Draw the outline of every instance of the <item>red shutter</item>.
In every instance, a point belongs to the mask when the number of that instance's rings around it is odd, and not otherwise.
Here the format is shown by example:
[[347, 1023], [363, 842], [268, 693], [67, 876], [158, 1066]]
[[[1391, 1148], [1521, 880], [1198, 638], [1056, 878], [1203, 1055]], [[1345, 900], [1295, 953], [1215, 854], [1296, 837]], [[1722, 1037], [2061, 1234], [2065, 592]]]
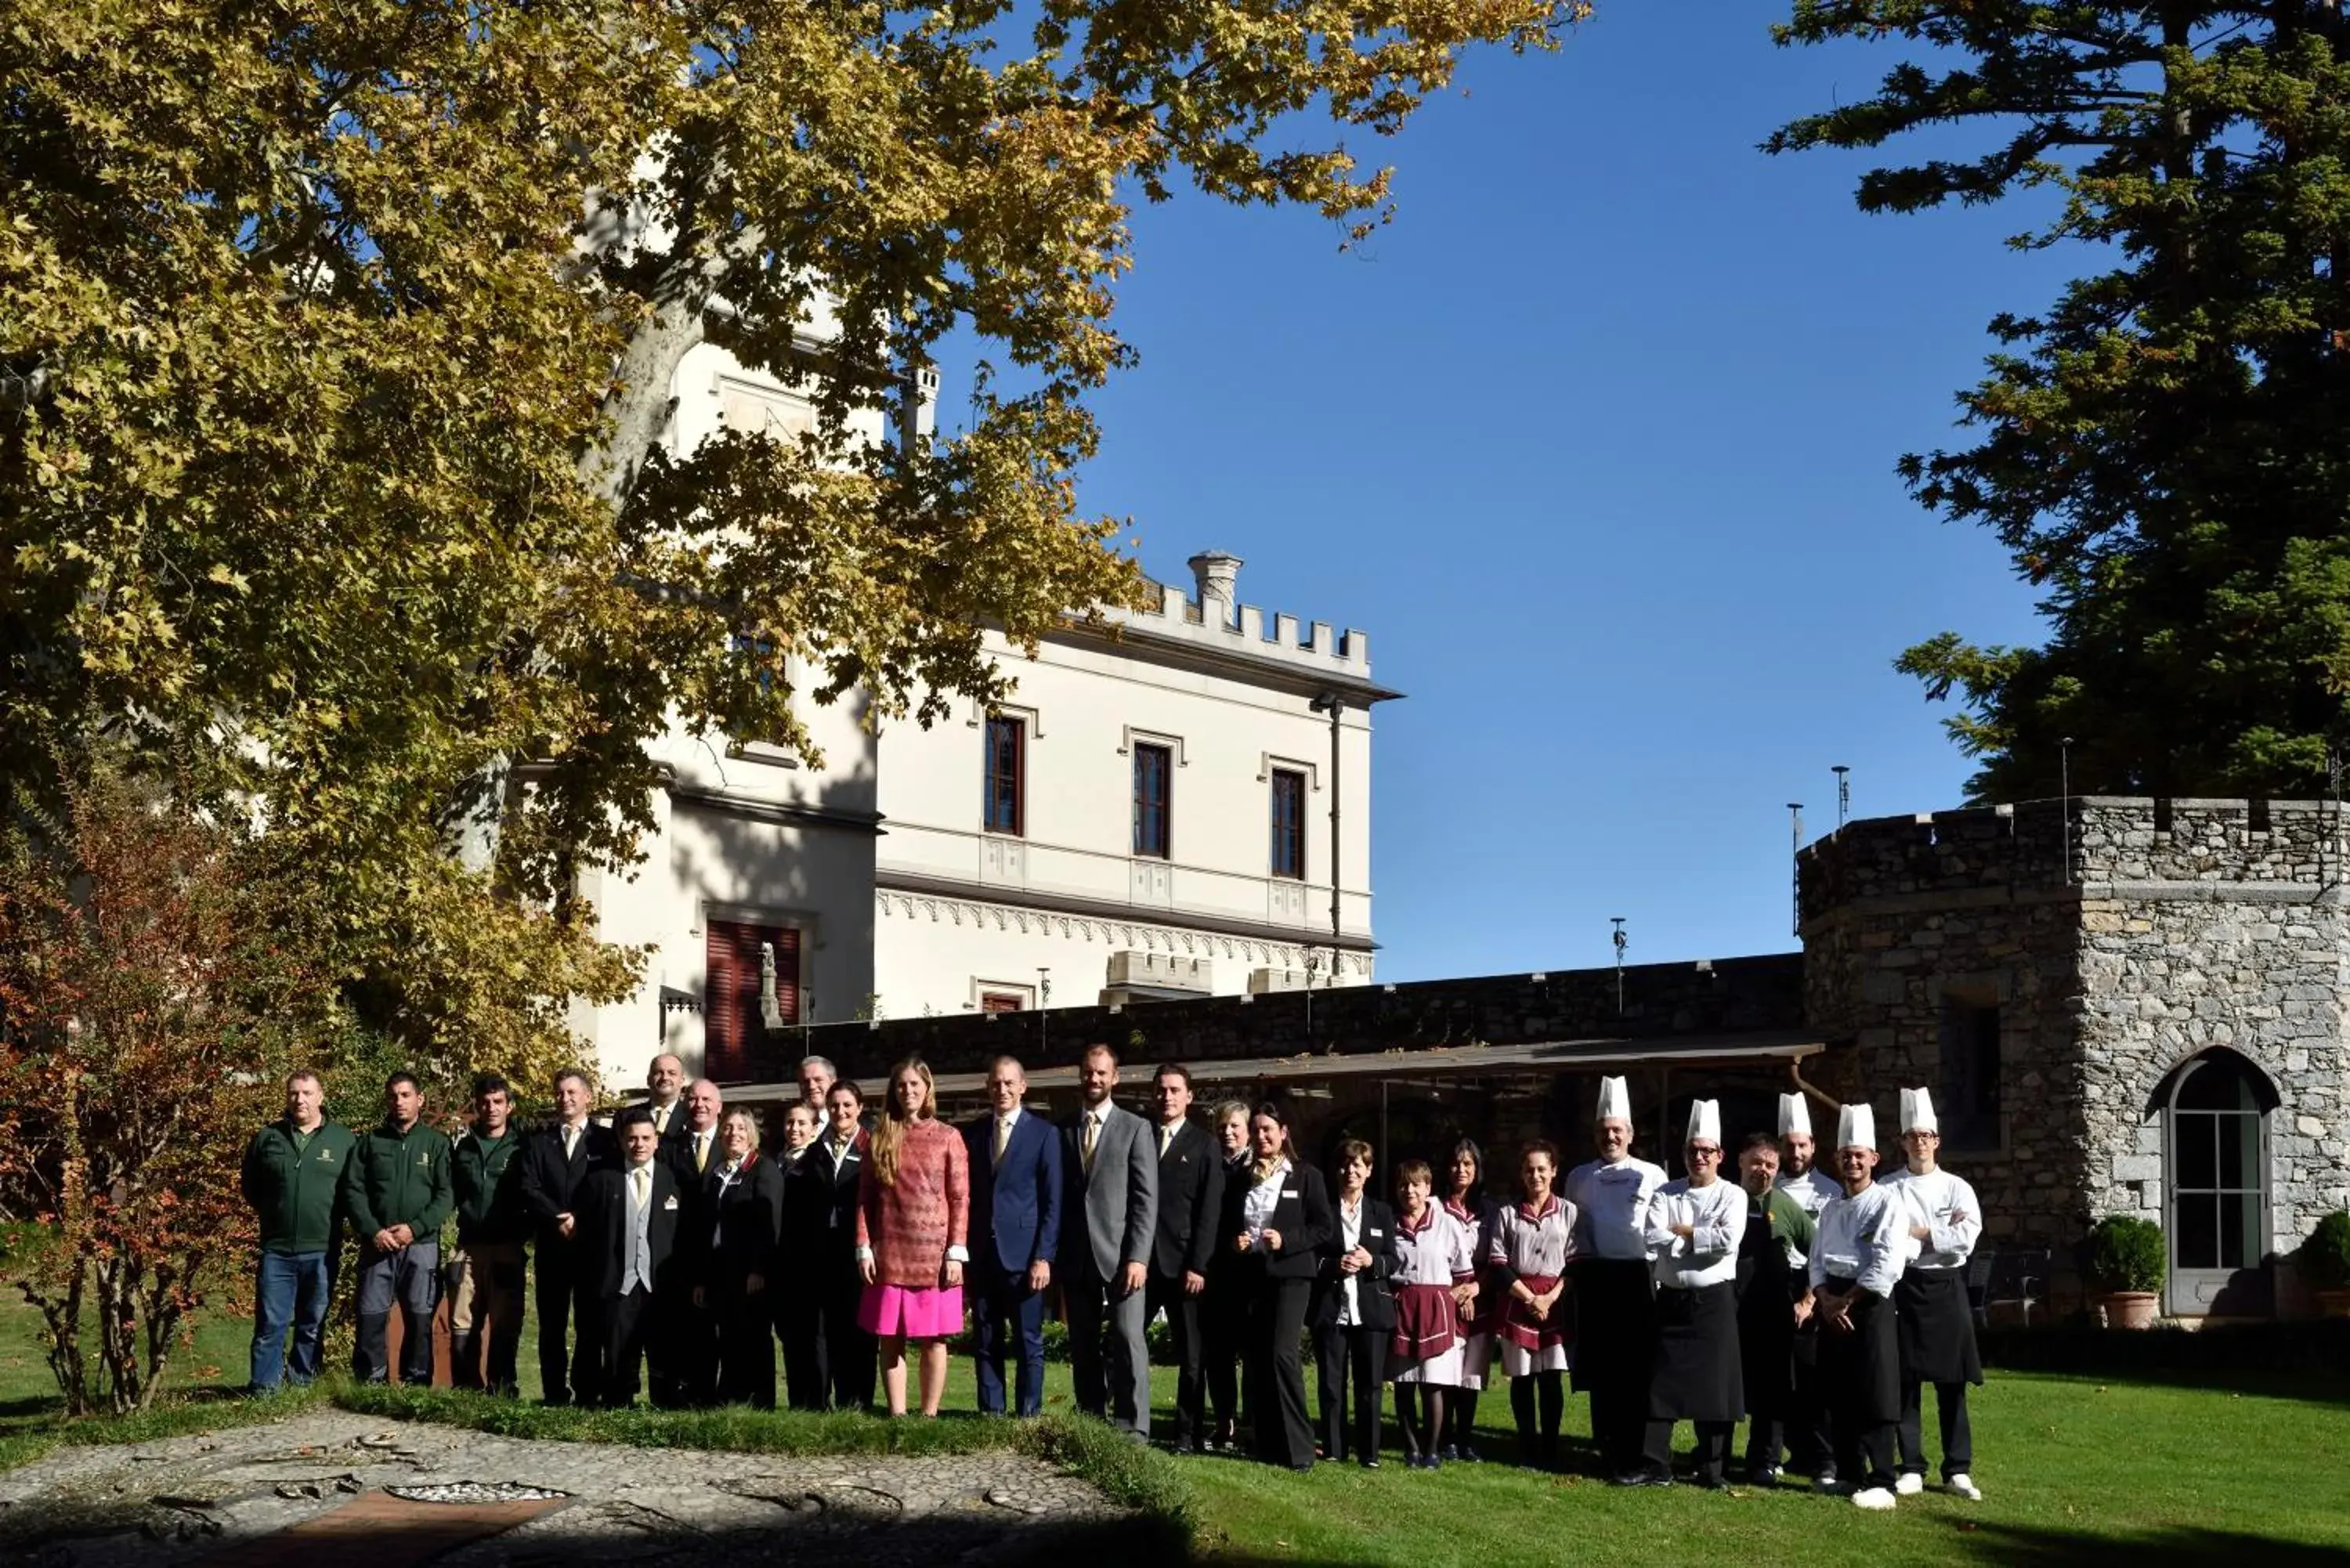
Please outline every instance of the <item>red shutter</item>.
[[761, 942], [773, 944], [776, 961], [776, 995], [781, 1018], [787, 1025], [800, 1020], [798, 930], [711, 919], [706, 924], [706, 973], [704, 995], [705, 1047], [704, 1075], [722, 1082], [749, 1081], [764, 1056], [767, 1033], [761, 1005]]

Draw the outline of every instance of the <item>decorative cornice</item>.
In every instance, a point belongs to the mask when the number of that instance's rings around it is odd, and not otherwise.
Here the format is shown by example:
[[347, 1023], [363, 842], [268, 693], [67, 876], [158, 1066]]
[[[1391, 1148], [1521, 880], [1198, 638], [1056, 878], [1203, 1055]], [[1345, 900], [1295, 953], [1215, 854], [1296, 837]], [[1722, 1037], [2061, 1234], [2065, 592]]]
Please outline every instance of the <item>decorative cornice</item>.
[[[1201, 930], [1136, 919], [1129, 914], [1115, 917], [1073, 912], [1064, 908], [1036, 909], [986, 899], [885, 887], [876, 892], [877, 915], [881, 919], [925, 919], [979, 929], [991, 929], [1087, 943], [1099, 942], [1111, 949], [1162, 952], [1191, 957], [1238, 959], [1254, 966], [1305, 971], [1310, 957], [1318, 964], [1328, 945], [1302, 941], [1295, 931], [1279, 940], [1230, 930]], [[1341, 951], [1338, 973], [1369, 978], [1373, 962], [1367, 950]]]

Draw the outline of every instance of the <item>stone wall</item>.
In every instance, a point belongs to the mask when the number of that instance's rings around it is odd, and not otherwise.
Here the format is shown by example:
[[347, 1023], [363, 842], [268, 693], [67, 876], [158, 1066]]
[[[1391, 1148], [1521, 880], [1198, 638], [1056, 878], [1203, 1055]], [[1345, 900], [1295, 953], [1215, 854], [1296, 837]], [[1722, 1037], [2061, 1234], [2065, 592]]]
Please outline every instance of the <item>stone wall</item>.
[[[2327, 1210], [2350, 1203], [2350, 1052], [2345, 1043], [2350, 938], [2342, 895], [2343, 857], [2334, 807], [2323, 804], [2089, 798], [1854, 823], [1804, 851], [1801, 865], [1807, 1014], [1838, 1048], [1817, 1075], [1834, 1091], [1867, 1093], [1886, 1116], [1902, 1085], [1940, 1083], [1943, 1005], [1952, 1000], [1999, 1006], [2003, 1126], [1998, 1148], [1947, 1151], [1947, 1160], [1981, 1189], [1991, 1232], [2056, 1248], [2062, 1263], [2095, 1215], [2116, 1211], [2163, 1216], [2163, 1105], [2171, 1074], [2214, 1046], [2236, 1051], [2262, 1071], [2279, 1099], [2267, 1120], [2272, 1198], [2267, 1222], [2271, 1253], [2287, 1253]], [[2279, 1284], [2288, 1311], [2298, 1294], [2288, 1268]]]

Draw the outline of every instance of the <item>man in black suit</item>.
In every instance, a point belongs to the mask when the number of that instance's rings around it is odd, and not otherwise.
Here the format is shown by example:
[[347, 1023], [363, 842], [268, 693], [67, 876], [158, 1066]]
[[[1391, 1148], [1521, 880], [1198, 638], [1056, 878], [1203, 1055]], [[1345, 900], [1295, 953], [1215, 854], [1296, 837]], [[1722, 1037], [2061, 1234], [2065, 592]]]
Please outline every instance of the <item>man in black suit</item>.
[[[548, 1405], [596, 1404], [601, 1391], [602, 1346], [593, 1328], [594, 1304], [582, 1281], [575, 1213], [578, 1192], [589, 1173], [617, 1162], [619, 1147], [611, 1132], [588, 1121], [595, 1093], [585, 1073], [567, 1069], [554, 1081], [556, 1121], [536, 1131], [521, 1154], [519, 1183], [524, 1210], [536, 1234], [533, 1253], [543, 1397]], [[566, 1353], [567, 1324], [577, 1339], [568, 1357]]]
[[1178, 1453], [1195, 1452], [1205, 1433], [1205, 1413], [1201, 1314], [1208, 1267], [1215, 1249], [1223, 1188], [1223, 1159], [1209, 1132], [1188, 1118], [1193, 1093], [1187, 1068], [1170, 1063], [1158, 1067], [1153, 1076], [1159, 1165], [1157, 1223], [1147, 1289], [1146, 1319], [1165, 1310], [1178, 1368], [1173, 1447]]
[[[706, 1232], [705, 1217], [689, 1216], [686, 1243], [660, 1298], [653, 1304], [656, 1320], [649, 1338], [649, 1397], [657, 1408], [702, 1407], [715, 1401], [718, 1367], [718, 1323], [713, 1311], [699, 1305], [697, 1287], [702, 1284], [703, 1259], [695, 1242]], [[657, 1158], [670, 1168], [685, 1208], [698, 1207], [705, 1195], [708, 1175], [720, 1165], [720, 1121], [723, 1108], [723, 1094], [712, 1080], [696, 1079], [680, 1098], [681, 1110], [658, 1138]]]
[[863, 1096], [854, 1082], [843, 1078], [827, 1091], [827, 1125], [824, 1134], [804, 1158], [816, 1163], [826, 1194], [823, 1243], [796, 1287], [815, 1292], [819, 1300], [825, 1383], [834, 1409], [868, 1409], [873, 1404], [878, 1371], [878, 1344], [858, 1324], [858, 1313], [865, 1283], [855, 1254], [858, 1186], [868, 1141], [860, 1124]]
[[777, 1256], [784, 1196], [781, 1168], [759, 1153], [756, 1125], [751, 1111], [737, 1108], [725, 1112], [719, 1126], [717, 1160], [704, 1177], [700, 1200], [693, 1208], [695, 1303], [714, 1323], [716, 1363], [713, 1394], [717, 1402], [772, 1409], [775, 1402], [775, 1366], [772, 1294], [777, 1283]]
[[600, 1405], [623, 1409], [633, 1404], [639, 1386], [639, 1372], [655, 1324], [656, 1301], [669, 1285], [685, 1207], [672, 1168], [658, 1158], [660, 1137], [650, 1112], [636, 1106], [622, 1114], [617, 1125], [623, 1163], [592, 1172], [582, 1185], [577, 1213], [580, 1270], [593, 1299], [606, 1357]]

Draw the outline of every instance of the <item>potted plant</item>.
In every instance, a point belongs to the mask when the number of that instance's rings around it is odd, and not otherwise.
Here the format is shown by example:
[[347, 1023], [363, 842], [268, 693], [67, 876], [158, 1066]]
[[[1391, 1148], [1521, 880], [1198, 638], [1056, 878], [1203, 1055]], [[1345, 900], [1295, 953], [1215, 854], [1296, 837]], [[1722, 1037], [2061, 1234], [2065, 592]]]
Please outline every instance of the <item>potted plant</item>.
[[2329, 1318], [2350, 1318], [2350, 1210], [2336, 1210], [2327, 1213], [2296, 1251], [2294, 1258], [2300, 1271], [2314, 1289], [2322, 1314]]
[[2152, 1326], [2158, 1314], [2159, 1293], [2167, 1270], [2167, 1251], [2159, 1225], [2134, 1215], [2107, 1215], [2094, 1226], [2088, 1238], [2087, 1272], [2107, 1327], [2142, 1330]]

